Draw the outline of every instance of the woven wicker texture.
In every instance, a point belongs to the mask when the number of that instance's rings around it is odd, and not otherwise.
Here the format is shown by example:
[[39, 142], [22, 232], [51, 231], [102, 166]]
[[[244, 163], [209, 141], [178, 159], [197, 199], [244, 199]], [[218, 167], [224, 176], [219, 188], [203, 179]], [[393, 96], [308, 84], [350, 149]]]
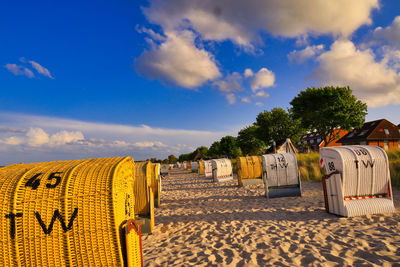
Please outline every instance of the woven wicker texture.
[[191, 164], [189, 161], [186, 166], [188, 171], [191, 171]]
[[[134, 220], [129, 220], [123, 227], [124, 230], [125, 228], [125, 238], [126, 244], [127, 254], [126, 258], [127, 266], [143, 266], [142, 244], [140, 227], [136, 224]], [[140, 248], [141, 249], [136, 249], [136, 248]]]
[[[120, 237], [120, 230], [123, 223], [134, 217], [134, 200], [132, 186], [134, 175], [134, 159], [127, 158], [111, 158], [65, 161], [29, 164], [16, 164], [0, 169], [0, 194], [1, 208], [7, 219], [1, 221], [1, 237], [0, 266], [106, 266], [124, 266], [123, 257], [124, 252]], [[129, 248], [136, 253], [140, 246]]]
[[154, 202], [156, 207], [159, 207], [160, 205], [160, 188], [161, 190], [160, 181], [160, 164], [152, 164], [151, 171], [151, 181], [152, 179], [151, 185], [154, 195]]
[[237, 158], [237, 165], [238, 181], [239, 185], [243, 186], [243, 182], [241, 181], [244, 179], [255, 179], [257, 178], [262, 179], [262, 161], [261, 156], [247, 156], [245, 157], [241, 157]]
[[149, 162], [135, 162], [135, 181], [134, 185], [135, 205], [135, 215], [139, 215], [142, 217], [144, 216], [149, 218], [151, 222], [150, 231], [151, 232], [155, 225], [154, 218], [154, 195], [151, 182], [152, 163], [148, 161]]
[[[328, 174], [333, 173], [325, 182], [325, 192], [328, 210], [329, 212], [347, 217], [378, 213], [390, 213], [395, 211], [392, 198], [388, 157], [382, 148], [375, 146], [339, 146], [341, 147], [321, 148], [321, 160], [325, 163], [325, 167]], [[367, 197], [365, 200], [357, 197]]]
[[205, 174], [204, 169], [204, 161], [199, 161], [198, 165], [199, 163], [198, 173], [199, 175], [203, 175]]

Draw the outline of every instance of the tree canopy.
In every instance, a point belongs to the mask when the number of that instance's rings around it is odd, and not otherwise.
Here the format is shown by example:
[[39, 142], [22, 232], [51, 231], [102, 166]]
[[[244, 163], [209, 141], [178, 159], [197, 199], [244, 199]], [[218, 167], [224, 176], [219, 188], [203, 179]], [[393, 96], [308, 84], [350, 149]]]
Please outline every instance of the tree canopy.
[[256, 132], [258, 138], [268, 145], [272, 145], [272, 142], [275, 141], [277, 145], [283, 144], [286, 140], [288, 138], [295, 142], [299, 141], [300, 136], [304, 131], [300, 124], [300, 120], [293, 117], [292, 114], [286, 111], [282, 108], [274, 108], [270, 111], [266, 110], [258, 114], [255, 125], [259, 126], [258, 127]]
[[259, 154], [265, 152], [266, 148], [267, 148], [265, 142], [257, 138], [257, 133], [259, 130], [259, 126], [257, 125], [252, 125], [244, 128], [239, 131], [238, 136], [236, 139], [238, 145], [241, 149], [243, 154], [246, 155], [254, 155]]
[[302, 91], [289, 103], [293, 106], [291, 110], [295, 119], [300, 119], [302, 127], [310, 131], [316, 130], [317, 132], [325, 142], [325, 146], [337, 138], [339, 138], [335, 134], [334, 130], [338, 128], [350, 131], [356, 128], [360, 128], [365, 121], [365, 117], [367, 113], [367, 105], [359, 100], [352, 94], [352, 90], [348, 87], [337, 87], [327, 86], [329, 87], [317, 88], [308, 88], [304, 91]]
[[235, 158], [242, 155], [241, 149], [239, 147], [237, 143], [235, 138], [231, 136], [224, 136], [226, 137], [222, 137], [220, 141], [220, 148], [219, 153], [220, 151], [220, 156], [226, 156], [229, 158]]

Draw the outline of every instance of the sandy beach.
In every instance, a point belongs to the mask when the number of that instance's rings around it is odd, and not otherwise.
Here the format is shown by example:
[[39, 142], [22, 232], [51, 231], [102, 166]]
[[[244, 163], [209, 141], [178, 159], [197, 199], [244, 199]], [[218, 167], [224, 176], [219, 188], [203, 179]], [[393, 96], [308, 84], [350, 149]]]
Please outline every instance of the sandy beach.
[[275, 265], [280, 266], [315, 265], [319, 266], [368, 265], [386, 266], [400, 265], [400, 190], [394, 190], [396, 213], [385, 215], [371, 215], [352, 218], [345, 218], [327, 213], [324, 208], [322, 184], [315, 182], [302, 182], [303, 197], [278, 198], [267, 200], [264, 196], [265, 191], [263, 185], [256, 185], [245, 187], [237, 187], [237, 180], [216, 184], [209, 178], [200, 177], [196, 174], [181, 170], [175, 170], [163, 179], [163, 190], [161, 196], [161, 207], [156, 209], [156, 225], [153, 235], [143, 236], [143, 254], [145, 266], [260, 266]]

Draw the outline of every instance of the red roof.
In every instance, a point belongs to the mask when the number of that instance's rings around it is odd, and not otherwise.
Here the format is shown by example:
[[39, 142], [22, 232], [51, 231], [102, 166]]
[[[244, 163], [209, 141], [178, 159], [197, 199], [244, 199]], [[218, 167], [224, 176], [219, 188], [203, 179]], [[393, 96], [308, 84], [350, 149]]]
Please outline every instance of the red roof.
[[356, 129], [342, 137], [338, 142], [345, 144], [347, 143], [351, 143], [355, 141], [368, 140], [400, 140], [400, 128], [392, 123], [385, 119], [376, 120], [364, 123], [364, 124], [360, 129]]

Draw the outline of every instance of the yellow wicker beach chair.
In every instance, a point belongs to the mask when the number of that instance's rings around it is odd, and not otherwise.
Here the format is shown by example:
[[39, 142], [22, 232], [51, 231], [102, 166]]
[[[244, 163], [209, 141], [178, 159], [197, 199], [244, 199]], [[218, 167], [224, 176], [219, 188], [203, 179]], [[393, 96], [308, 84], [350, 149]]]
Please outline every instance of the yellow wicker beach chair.
[[204, 165], [204, 161], [199, 161], [198, 165], [199, 163], [198, 174], [201, 175], [205, 175]]
[[160, 197], [161, 189], [160, 170], [160, 164], [158, 163], [154, 164], [152, 164], [151, 175], [152, 182], [151, 180], [152, 189], [154, 194], [154, 201], [155, 207], [160, 207]]
[[135, 231], [128, 231], [125, 227], [132, 227], [134, 215], [134, 195], [132, 185], [134, 181], [134, 161], [131, 157], [119, 158], [108, 158], [11, 165], [0, 169], [0, 206], [3, 216], [0, 225], [0, 266], [142, 266], [141, 234], [138, 226]]
[[153, 192], [151, 175], [152, 169], [152, 163], [149, 161], [145, 162], [135, 162], [135, 179], [133, 189], [134, 187], [135, 205], [135, 213], [137, 222], [142, 226], [142, 233], [147, 234], [152, 233], [155, 224], [154, 211], [154, 192]]
[[190, 171], [191, 171], [191, 163], [189, 162], [187, 162], [187, 170]]
[[237, 160], [237, 166], [238, 182], [239, 186], [242, 186], [254, 184], [261, 184], [263, 183], [262, 172], [262, 163], [261, 156], [247, 156], [245, 157], [238, 157]]

